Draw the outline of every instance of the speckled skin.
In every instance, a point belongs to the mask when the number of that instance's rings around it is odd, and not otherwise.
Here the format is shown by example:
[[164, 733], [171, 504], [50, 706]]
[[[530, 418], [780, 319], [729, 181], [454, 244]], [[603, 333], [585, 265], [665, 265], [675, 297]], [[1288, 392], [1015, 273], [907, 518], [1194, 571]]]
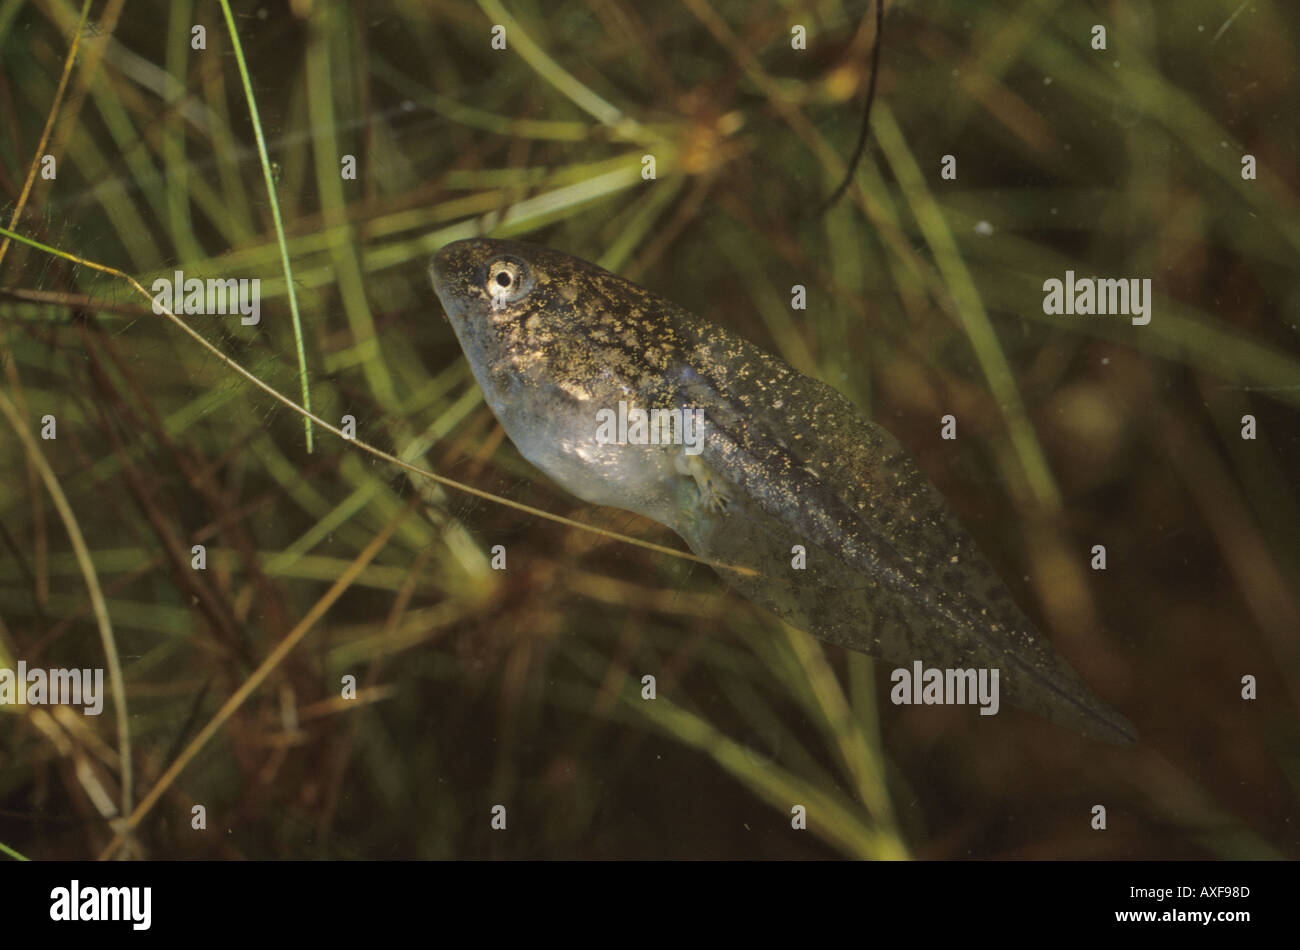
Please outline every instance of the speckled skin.
[[[844, 396], [740, 338], [591, 263], [543, 247], [508, 241], [473, 239], [446, 245], [429, 265], [432, 282], [490, 406], [522, 454], [572, 493], [590, 502], [632, 510], [673, 528], [694, 552], [711, 560], [756, 568], [758, 577], [722, 570], [723, 578], [743, 595], [820, 638], [903, 666], [1000, 668], [1001, 698], [1091, 737], [1125, 745], [1136, 738], [1130, 723], [1099, 700], [1028, 621], [939, 494], [891, 434], [862, 418]], [[645, 408], [702, 408], [706, 414], [704, 449], [691, 468], [680, 446], [598, 444], [596, 410], [617, 407], [620, 400]], [[793, 569], [791, 548], [798, 543], [807, 549], [807, 569]], [[710, 503], [701, 478], [711, 483], [726, 504]]]

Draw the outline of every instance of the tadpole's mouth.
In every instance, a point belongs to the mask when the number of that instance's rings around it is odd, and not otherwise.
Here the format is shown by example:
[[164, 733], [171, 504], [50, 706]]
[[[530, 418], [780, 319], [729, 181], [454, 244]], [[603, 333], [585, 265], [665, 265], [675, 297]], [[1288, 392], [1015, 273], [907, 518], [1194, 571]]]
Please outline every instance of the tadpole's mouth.
[[444, 284], [443, 281], [445, 248], [435, 254], [430, 260], [428, 267], [428, 272], [429, 278], [435, 292], [441, 298]]
[[440, 302], [443, 313], [444, 319], [450, 322], [452, 310], [451, 302], [445, 292], [446, 287], [444, 275], [445, 271], [443, 260], [446, 251], [446, 247], [434, 255], [428, 266], [428, 276], [433, 289]]

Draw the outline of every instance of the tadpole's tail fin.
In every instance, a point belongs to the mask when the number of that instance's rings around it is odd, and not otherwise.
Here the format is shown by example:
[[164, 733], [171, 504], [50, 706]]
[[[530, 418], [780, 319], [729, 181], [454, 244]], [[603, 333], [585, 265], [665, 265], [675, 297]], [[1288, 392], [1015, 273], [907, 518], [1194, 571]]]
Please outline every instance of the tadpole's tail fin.
[[1052, 722], [1091, 738], [1119, 746], [1132, 746], [1139, 737], [1130, 721], [1096, 695], [1053, 647], [1042, 638], [1037, 638], [1038, 647], [1032, 659], [1019, 657], [1003, 665], [1001, 677], [1003, 694], [1011, 704], [1035, 713]]
[[820, 639], [908, 668], [918, 659], [927, 667], [998, 669], [1000, 700], [1089, 738], [1119, 746], [1130, 746], [1138, 740], [1134, 727], [1124, 716], [1098, 697], [1046, 639], [1035, 633], [992, 638], [965, 635], [943, 626], [897, 594], [870, 581], [825, 551], [809, 545], [806, 569], [794, 570], [784, 553], [789, 551], [788, 527], [737, 493], [727, 515], [698, 510], [674, 526], [694, 552], [716, 562], [755, 569], [757, 575], [719, 569], [720, 577], [745, 598]]

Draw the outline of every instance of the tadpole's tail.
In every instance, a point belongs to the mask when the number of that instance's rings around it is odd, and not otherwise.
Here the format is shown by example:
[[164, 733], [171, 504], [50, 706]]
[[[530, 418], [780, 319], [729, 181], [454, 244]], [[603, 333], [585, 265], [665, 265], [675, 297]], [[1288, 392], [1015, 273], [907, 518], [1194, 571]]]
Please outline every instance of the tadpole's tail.
[[808, 561], [821, 567], [795, 571], [776, 552], [788, 550], [788, 544], [773, 544], [787, 529], [767, 513], [737, 494], [732, 512], [724, 517], [701, 512], [674, 526], [695, 553], [723, 564], [742, 565], [757, 570], [754, 576], [720, 568], [720, 577], [748, 599], [820, 639], [908, 668], [918, 658], [928, 667], [999, 669], [999, 700], [1090, 738], [1118, 746], [1132, 746], [1138, 738], [1133, 725], [1121, 714], [1098, 697], [1046, 639], [1027, 630], [1018, 637], [999, 638], [961, 633], [941, 625], [886, 589], [868, 583], [848, 566], [809, 547]]
[[1139, 737], [1130, 721], [1095, 695], [1082, 679], [1047, 641], [1040, 641], [1041, 647], [1033, 657], [1008, 657], [1002, 668], [1002, 689], [1006, 699], [1011, 704], [1035, 713], [1052, 722], [1091, 738], [1119, 746], [1132, 746]]

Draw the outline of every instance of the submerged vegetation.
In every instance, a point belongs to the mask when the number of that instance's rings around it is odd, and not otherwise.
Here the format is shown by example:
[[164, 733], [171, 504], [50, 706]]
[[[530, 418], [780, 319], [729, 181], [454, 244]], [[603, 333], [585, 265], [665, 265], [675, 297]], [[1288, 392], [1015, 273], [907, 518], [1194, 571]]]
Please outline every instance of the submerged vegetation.
[[[874, 25], [866, 2], [448, 0], [432, 3], [167, 4], [0, 0], [0, 224], [17, 236], [0, 250], [0, 667], [106, 668], [103, 716], [66, 706], [0, 705], [0, 851], [33, 858], [150, 857], [1300, 857], [1300, 200], [1297, 58], [1300, 17], [1286, 5], [1190, 0], [1175, 5], [1015, 0], [890, 5], [870, 144], [850, 189], [822, 215], [855, 143]], [[820, 643], [731, 595], [707, 567], [673, 554], [678, 540], [648, 520], [576, 502], [520, 458], [485, 405], [425, 275], [430, 254], [449, 241], [482, 233], [548, 244], [634, 279], [837, 387], [908, 446], [960, 514], [1026, 611], [1097, 691], [1134, 721], [1142, 741], [1132, 750], [1106, 748], [1019, 712], [890, 705], [885, 665]], [[175, 312], [203, 340], [293, 402], [311, 398], [312, 426], [151, 306], [155, 280], [259, 280], [260, 319]], [[1067, 276], [1151, 280], [1150, 320], [1045, 312], [1043, 283]], [[430, 481], [411, 468], [433, 472], [530, 510]], [[791, 830], [791, 806], [807, 808], [807, 831]], [[492, 830], [492, 806], [507, 807], [507, 832]], [[955, 441], [939, 435], [946, 414], [959, 420]]]

